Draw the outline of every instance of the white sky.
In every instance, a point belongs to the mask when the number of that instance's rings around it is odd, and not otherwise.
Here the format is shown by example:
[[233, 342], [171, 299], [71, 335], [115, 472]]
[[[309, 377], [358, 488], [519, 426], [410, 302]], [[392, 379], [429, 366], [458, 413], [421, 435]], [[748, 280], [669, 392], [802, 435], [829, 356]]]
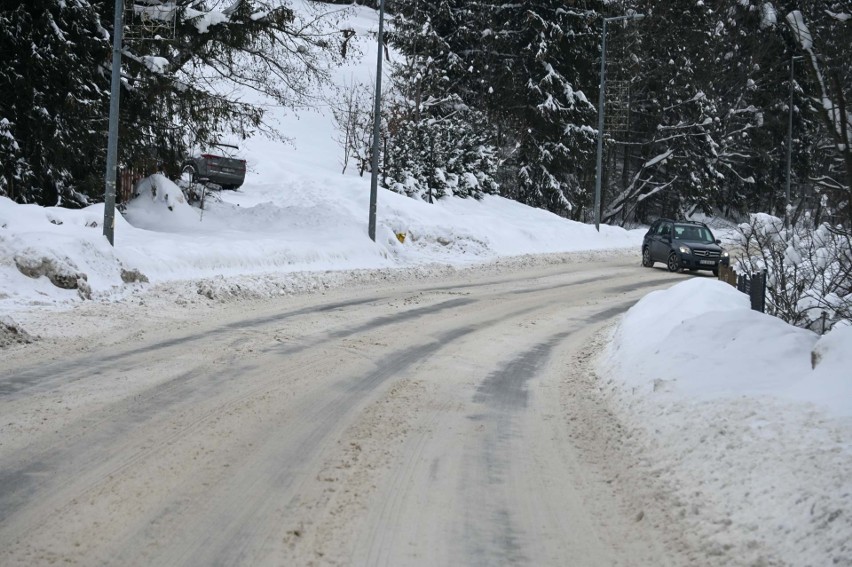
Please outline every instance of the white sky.
[[[642, 446], [650, 475], [663, 475], [672, 503], [684, 505], [684, 526], [709, 546], [733, 546], [745, 566], [762, 560], [748, 541], [761, 541], [791, 565], [852, 565], [852, 345], [852, 327], [839, 327], [824, 338], [748, 309], [748, 299], [728, 285], [698, 277], [648, 295], [624, 317], [599, 365], [606, 397], [634, 433], [633, 443]], [[384, 191], [379, 192], [377, 243], [367, 237], [369, 178], [340, 174], [342, 150], [336, 145], [331, 121], [320, 104], [317, 111], [277, 119], [283, 132], [295, 140], [292, 146], [257, 138], [242, 145], [251, 170], [241, 191], [226, 192], [203, 213], [181, 202], [178, 190], [162, 178], [156, 199], [146, 190], [117, 220], [114, 250], [102, 236], [103, 205], [79, 211], [14, 204], [0, 197], [0, 318], [11, 319], [20, 311], [65, 308], [82, 301], [75, 290], [60, 290], [45, 278], [33, 279], [18, 272], [15, 258], [48, 259], [87, 275], [95, 300], [120, 303], [146, 286], [122, 284], [121, 268], [137, 268], [154, 283], [225, 276], [252, 285], [246, 276], [275, 273], [277, 278], [304, 277], [304, 272], [421, 266], [436, 263], [463, 265], [519, 254], [622, 248], [636, 249], [638, 270], [642, 231], [584, 225], [495, 196], [482, 200], [447, 200], [431, 205]], [[376, 47], [362, 43], [363, 59], [337, 72], [337, 81], [373, 81]], [[360, 8], [353, 22], [359, 33], [375, 27], [375, 13]], [[395, 232], [407, 235], [404, 244], [396, 240]], [[812, 352], [820, 363], [812, 369]]]

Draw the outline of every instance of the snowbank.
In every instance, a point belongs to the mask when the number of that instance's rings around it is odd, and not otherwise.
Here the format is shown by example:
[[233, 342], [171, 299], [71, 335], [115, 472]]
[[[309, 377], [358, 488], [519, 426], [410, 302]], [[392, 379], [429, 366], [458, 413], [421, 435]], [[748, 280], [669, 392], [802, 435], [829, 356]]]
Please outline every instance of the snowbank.
[[[0, 197], [0, 314], [35, 306], [72, 304], [86, 297], [109, 300], [121, 299], [144, 284], [122, 280], [122, 271], [136, 270], [152, 283], [225, 277], [236, 278], [265, 274], [284, 279], [297, 272], [312, 271], [400, 268], [437, 263], [456, 266], [492, 261], [496, 258], [526, 254], [638, 247], [642, 234], [605, 226], [599, 235], [594, 228], [496, 196], [481, 201], [453, 199], [433, 205], [381, 190], [376, 243], [367, 236], [368, 188], [364, 179], [343, 176], [322, 182], [297, 175], [276, 186], [260, 184], [240, 192], [222, 192], [222, 199], [209, 199], [204, 212], [187, 204], [176, 186], [160, 174], [144, 182], [122, 216], [116, 215], [115, 249], [102, 236], [103, 204], [79, 210], [19, 205]], [[87, 281], [88, 293], [59, 288], [36, 271], [24, 276], [21, 265], [40, 265], [44, 259], [75, 280]]]
[[839, 327], [822, 337], [749, 309], [747, 296], [716, 280], [694, 279], [646, 296], [625, 315], [599, 365], [599, 374], [606, 379], [611, 402], [625, 421], [631, 442], [626, 445], [649, 484], [647, 498], [663, 499], [659, 504], [679, 522], [697, 550], [721, 557], [720, 564], [775, 564], [808, 565], [852, 564], [852, 382], [852, 327]]

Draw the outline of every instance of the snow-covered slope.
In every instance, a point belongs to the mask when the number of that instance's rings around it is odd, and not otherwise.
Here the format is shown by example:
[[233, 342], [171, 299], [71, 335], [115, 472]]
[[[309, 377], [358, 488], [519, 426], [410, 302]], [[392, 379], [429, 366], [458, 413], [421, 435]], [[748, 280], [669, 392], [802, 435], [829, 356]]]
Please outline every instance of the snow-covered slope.
[[[138, 270], [152, 283], [251, 274], [273, 274], [280, 279], [293, 272], [412, 266], [435, 262], [459, 265], [493, 260], [498, 257], [531, 253], [639, 247], [640, 233], [602, 225], [600, 235], [591, 227], [493, 195], [480, 201], [447, 199], [433, 205], [383, 190], [379, 191], [376, 243], [368, 238], [369, 177], [359, 177], [352, 169], [341, 175], [342, 150], [334, 140], [336, 130], [327, 104], [334, 92], [334, 84], [318, 95], [316, 107], [292, 115], [273, 107], [269, 109], [271, 120], [292, 143], [284, 143], [260, 137], [246, 140], [241, 149], [250, 167], [246, 182], [238, 192], [222, 191], [220, 200], [211, 199], [203, 212], [184, 203], [176, 187], [163, 177], [154, 178], [116, 221], [114, 250], [109, 247], [102, 235], [103, 205], [96, 205], [80, 211], [17, 205], [0, 197], [0, 310], [13, 311], [34, 304], [63, 304], [82, 300], [76, 289], [59, 289], [43, 277], [35, 279], [22, 274], [16, 265], [49, 261], [65, 274], [85, 274], [93, 299], [123, 297], [129, 288], [121, 278], [121, 270]], [[369, 84], [375, 75], [375, 43], [371, 30], [377, 29], [376, 11], [352, 6], [349, 21], [358, 34], [360, 54], [333, 73], [336, 86], [358, 79]]]

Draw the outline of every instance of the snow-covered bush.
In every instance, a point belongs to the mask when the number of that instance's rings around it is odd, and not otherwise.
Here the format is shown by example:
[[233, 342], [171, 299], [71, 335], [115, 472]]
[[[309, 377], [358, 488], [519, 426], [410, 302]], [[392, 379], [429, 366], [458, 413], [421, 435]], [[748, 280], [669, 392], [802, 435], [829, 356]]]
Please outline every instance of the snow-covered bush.
[[390, 137], [385, 156], [386, 164], [383, 179], [389, 189], [402, 194], [425, 200], [435, 200], [448, 196], [481, 198], [484, 194], [497, 194], [499, 187], [495, 178], [498, 165], [497, 149], [488, 141], [489, 134], [485, 128], [483, 115], [459, 104], [447, 116], [419, 117], [402, 108], [395, 117], [393, 133]]
[[162, 174], [158, 173], [141, 180], [136, 186], [134, 192], [134, 198], [146, 197], [155, 202], [161, 202], [171, 211], [187, 202], [185, 195], [181, 188]]
[[814, 227], [807, 221], [786, 228], [782, 219], [766, 214], [752, 214], [749, 222], [739, 225], [738, 238], [744, 254], [734, 267], [738, 272], [755, 273], [765, 269], [767, 273], [767, 312], [795, 325], [823, 333], [840, 320], [852, 321], [852, 234], [848, 231], [825, 224]]

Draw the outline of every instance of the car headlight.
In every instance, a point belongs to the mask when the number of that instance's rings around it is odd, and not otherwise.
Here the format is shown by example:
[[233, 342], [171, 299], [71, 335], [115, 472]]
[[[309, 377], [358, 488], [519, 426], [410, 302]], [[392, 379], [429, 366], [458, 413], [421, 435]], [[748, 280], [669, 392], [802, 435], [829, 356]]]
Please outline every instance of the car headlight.
[[729, 258], [729, 252], [725, 251], [722, 251], [721, 256], [723, 258]]
[[680, 252], [683, 254], [691, 254], [691, 250], [689, 247], [682, 245], [679, 248]]

